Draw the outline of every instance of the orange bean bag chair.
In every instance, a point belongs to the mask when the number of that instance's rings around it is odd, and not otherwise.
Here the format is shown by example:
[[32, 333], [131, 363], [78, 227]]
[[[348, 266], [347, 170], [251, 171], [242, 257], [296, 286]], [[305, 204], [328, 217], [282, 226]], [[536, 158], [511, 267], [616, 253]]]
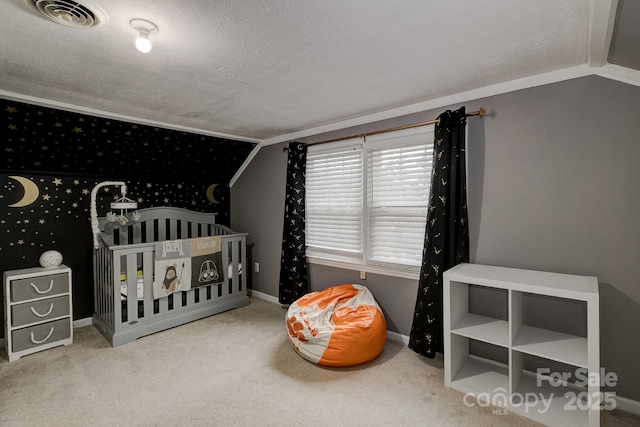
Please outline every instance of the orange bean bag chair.
[[383, 313], [367, 287], [355, 284], [345, 284], [326, 289], [322, 291], [307, 294], [292, 303], [287, 311], [286, 322], [290, 342], [293, 347], [303, 358], [321, 365], [339, 367], [358, 365], [375, 359], [383, 350], [386, 340], [386, 323]]

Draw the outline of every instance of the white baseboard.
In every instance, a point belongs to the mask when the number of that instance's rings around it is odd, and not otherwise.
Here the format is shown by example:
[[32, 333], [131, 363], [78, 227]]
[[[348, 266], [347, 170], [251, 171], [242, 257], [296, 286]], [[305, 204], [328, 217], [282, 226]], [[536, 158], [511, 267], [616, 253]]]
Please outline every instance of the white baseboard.
[[616, 409], [636, 415], [640, 417], [640, 402], [630, 399], [619, 396], [615, 396], [616, 405]]
[[250, 296], [253, 297], [273, 303], [282, 305], [278, 302], [278, 298], [259, 291], [253, 290], [250, 291]]
[[408, 345], [409, 343], [409, 337], [396, 332], [390, 331], [387, 330], [387, 339], [390, 341], [399, 343], [404, 345]]
[[86, 317], [88, 318], [84, 318], [76, 320], [73, 321], [73, 328], [76, 329], [81, 327], [90, 326], [92, 325], [92, 318], [90, 317]]

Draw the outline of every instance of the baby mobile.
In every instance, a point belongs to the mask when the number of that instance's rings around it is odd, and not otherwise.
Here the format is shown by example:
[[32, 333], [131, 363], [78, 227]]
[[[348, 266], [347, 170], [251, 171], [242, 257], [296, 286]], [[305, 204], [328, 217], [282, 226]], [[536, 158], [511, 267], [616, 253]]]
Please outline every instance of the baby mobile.
[[[125, 225], [130, 221], [135, 222], [139, 221], [141, 217], [140, 213], [135, 211], [138, 203], [131, 199], [126, 197], [127, 191], [126, 183], [121, 181], [106, 181], [98, 184], [91, 190], [91, 204], [90, 209], [94, 246], [95, 249], [99, 248], [98, 237], [100, 233], [99, 224], [97, 217], [96, 196], [99, 189], [106, 186], [121, 186], [121, 197], [110, 204], [112, 211], [107, 213], [105, 217], [107, 221], [117, 224], [121, 226]], [[129, 212], [129, 209], [134, 209], [133, 212]], [[115, 212], [112, 210], [119, 210], [119, 212]]]

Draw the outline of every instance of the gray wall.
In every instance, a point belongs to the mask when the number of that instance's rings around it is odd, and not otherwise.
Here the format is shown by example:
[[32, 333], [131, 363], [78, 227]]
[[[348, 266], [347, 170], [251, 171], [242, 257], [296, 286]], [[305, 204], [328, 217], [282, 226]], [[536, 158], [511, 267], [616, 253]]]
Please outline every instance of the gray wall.
[[616, 10], [616, 16], [608, 58], [607, 62], [613, 64], [637, 70], [640, 70], [640, 45], [638, 41], [640, 38], [640, 27], [637, 19], [640, 15], [640, 3], [636, 0], [619, 0]]
[[[471, 262], [597, 276], [600, 284], [601, 342], [601, 366], [619, 375], [620, 381], [614, 391], [621, 396], [640, 401], [638, 354], [640, 350], [640, 169], [640, 142], [637, 137], [640, 114], [640, 88], [594, 76], [519, 91], [465, 103], [468, 112], [484, 106], [492, 113], [483, 119], [470, 118], [468, 128], [468, 180], [471, 250]], [[232, 188], [231, 220], [233, 228], [251, 233], [254, 260], [260, 262], [261, 273], [254, 273], [253, 288], [270, 295], [277, 295], [286, 166], [286, 156], [280, 145], [263, 148]], [[369, 287], [385, 312], [391, 330], [408, 336], [417, 288], [416, 281], [369, 275], [365, 283], [360, 281], [356, 272], [320, 266], [310, 266], [311, 289], [322, 289], [339, 283], [360, 282]], [[435, 118], [443, 108], [341, 132], [347, 134]], [[553, 314], [569, 322], [576, 311]], [[306, 139], [306, 142], [325, 139], [329, 134]]]
[[[272, 145], [261, 149], [231, 189], [231, 228], [235, 230], [250, 233], [246, 241], [250, 252], [252, 274], [249, 286], [253, 289], [272, 296], [278, 296], [278, 288], [283, 226], [287, 155], [282, 149], [283, 145]], [[254, 271], [254, 263], [259, 263], [259, 272]]]

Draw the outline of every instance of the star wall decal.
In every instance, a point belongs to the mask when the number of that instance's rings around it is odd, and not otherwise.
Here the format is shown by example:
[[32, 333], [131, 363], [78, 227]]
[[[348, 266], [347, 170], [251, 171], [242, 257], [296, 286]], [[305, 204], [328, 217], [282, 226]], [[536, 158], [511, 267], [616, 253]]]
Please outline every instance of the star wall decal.
[[[256, 145], [252, 143], [135, 124], [0, 99], [0, 129], [4, 129], [0, 170], [12, 172], [0, 174], [0, 222], [4, 227], [0, 237], [0, 265], [8, 252], [15, 253], [16, 259], [28, 260], [30, 250], [38, 251], [60, 245], [61, 251], [77, 251], [78, 245], [90, 231], [89, 214], [91, 189], [103, 180], [122, 180], [127, 182], [129, 196], [139, 202], [139, 209], [154, 206], [173, 206], [205, 212], [215, 212], [219, 223], [228, 225], [230, 221], [230, 190], [227, 184]], [[98, 194], [97, 204], [100, 216], [110, 212], [111, 197], [120, 192], [114, 187]], [[11, 268], [18, 265], [12, 261]]]

